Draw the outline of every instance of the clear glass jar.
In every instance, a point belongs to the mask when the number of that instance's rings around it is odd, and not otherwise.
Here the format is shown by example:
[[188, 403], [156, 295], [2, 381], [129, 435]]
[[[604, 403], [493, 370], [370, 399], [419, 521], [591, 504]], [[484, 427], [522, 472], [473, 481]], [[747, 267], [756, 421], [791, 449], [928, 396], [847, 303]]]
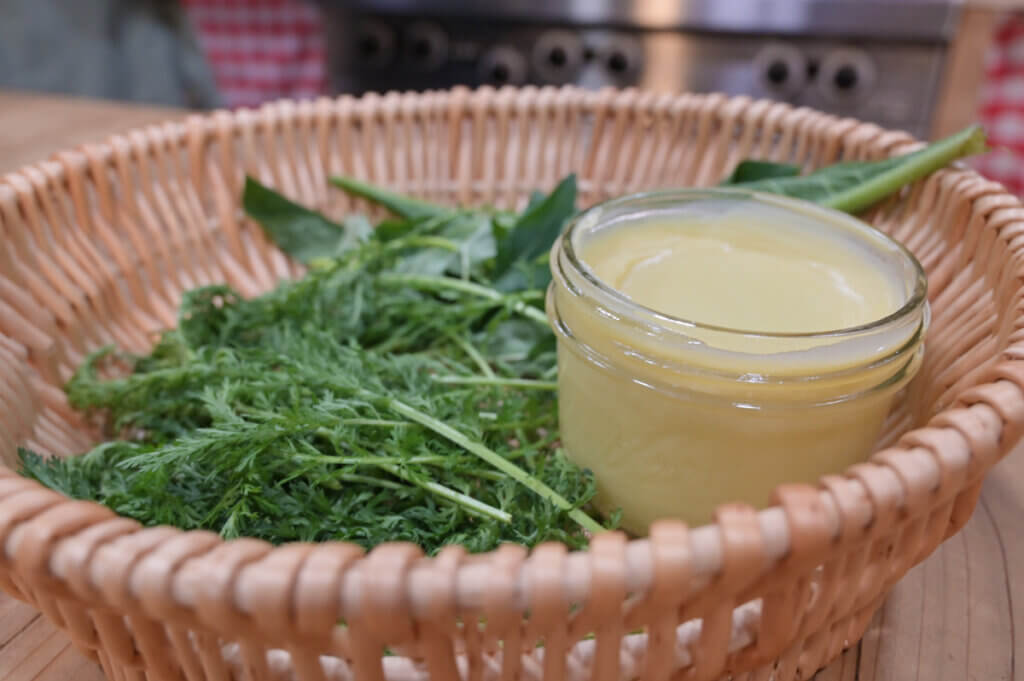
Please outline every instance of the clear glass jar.
[[[578, 215], [555, 245], [551, 257], [553, 279], [547, 298], [548, 313], [558, 337], [560, 428], [567, 456], [596, 475], [599, 507], [606, 512], [622, 509], [624, 530], [644, 535], [652, 520], [674, 516], [696, 526], [711, 520], [714, 507], [731, 500], [766, 506], [776, 485], [786, 482], [815, 482], [821, 475], [839, 472], [870, 454], [896, 393], [918, 372], [923, 352], [923, 339], [929, 320], [925, 276], [919, 263], [901, 244], [851, 216], [790, 198], [735, 190], [718, 189], [669, 191], [628, 196], [600, 204]], [[627, 229], [649, 219], [714, 215], [716, 210], [748, 210], [756, 220], [782, 220], [830, 234], [863, 255], [865, 266], [879, 268], [897, 284], [902, 303], [897, 311], [862, 326], [811, 333], [754, 332], [720, 327], [666, 315], [643, 306], [603, 282], [579, 255], [586, 242], [604, 229]]]

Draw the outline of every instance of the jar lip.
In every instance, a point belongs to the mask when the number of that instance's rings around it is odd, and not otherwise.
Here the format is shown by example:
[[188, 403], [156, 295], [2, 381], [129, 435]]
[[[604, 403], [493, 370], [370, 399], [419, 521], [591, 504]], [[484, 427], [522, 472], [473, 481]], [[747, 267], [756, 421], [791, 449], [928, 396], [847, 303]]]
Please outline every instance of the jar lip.
[[[927, 301], [927, 279], [922, 266], [915, 256], [901, 243], [868, 223], [849, 214], [802, 200], [778, 195], [735, 188], [716, 187], [658, 190], [625, 195], [595, 204], [574, 216], [555, 247], [561, 249], [570, 265], [597, 291], [624, 306], [641, 313], [656, 322], [731, 335], [767, 339], [820, 340], [840, 338], [878, 330], [906, 318], [924, 306]], [[608, 209], [650, 200], [678, 200], [687, 202], [703, 198], [736, 199], [752, 200], [770, 204], [815, 218], [824, 223], [844, 222], [859, 229], [867, 230], [888, 245], [895, 248], [912, 267], [915, 279], [913, 292], [898, 309], [881, 318], [859, 325], [824, 331], [804, 332], [777, 332], [742, 329], [705, 323], [671, 315], [641, 304], [604, 282], [577, 254], [573, 242], [573, 236], [581, 223]]]

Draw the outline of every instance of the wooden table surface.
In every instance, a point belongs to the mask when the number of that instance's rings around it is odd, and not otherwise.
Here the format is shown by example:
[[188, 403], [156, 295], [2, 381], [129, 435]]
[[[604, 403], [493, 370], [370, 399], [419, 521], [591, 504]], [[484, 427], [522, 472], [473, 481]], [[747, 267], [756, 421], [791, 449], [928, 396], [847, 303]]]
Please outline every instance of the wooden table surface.
[[[948, 541], [928, 560], [914, 569], [897, 585], [862, 642], [818, 675], [817, 681], [997, 681], [1024, 680], [1024, 664], [1018, 672], [1014, 655], [1024, 652], [1024, 456], [1019, 446], [988, 478], [977, 511], [962, 532]], [[113, 132], [182, 115], [178, 112], [84, 100], [31, 96], [0, 92], [0, 173], [44, 157], [58, 149], [100, 139]], [[0, 592], [0, 681], [103, 681], [101, 670], [70, 647], [69, 640], [29, 607]]]

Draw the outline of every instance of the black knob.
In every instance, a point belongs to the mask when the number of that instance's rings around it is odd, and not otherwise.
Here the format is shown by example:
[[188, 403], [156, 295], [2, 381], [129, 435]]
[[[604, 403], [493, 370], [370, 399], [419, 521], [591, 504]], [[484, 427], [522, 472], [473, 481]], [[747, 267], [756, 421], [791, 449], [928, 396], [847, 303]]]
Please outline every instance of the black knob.
[[412, 53], [415, 57], [424, 58], [430, 56], [432, 50], [432, 46], [429, 40], [421, 38], [413, 41], [412, 48]]
[[491, 80], [496, 84], [504, 84], [508, 82], [511, 74], [508, 65], [501, 63], [497, 63], [492, 66], [490, 74]]
[[498, 86], [522, 83], [525, 78], [527, 68], [524, 58], [520, 52], [514, 48], [506, 45], [496, 45], [483, 54], [477, 66], [480, 81]]
[[360, 54], [364, 57], [374, 57], [380, 52], [381, 46], [380, 39], [375, 35], [369, 34], [361, 37], [358, 43], [358, 47]]
[[840, 90], [850, 90], [856, 87], [859, 79], [859, 75], [857, 69], [850, 65], [843, 65], [837, 69], [833, 77], [833, 82], [836, 88]]
[[[539, 81], [551, 84], [573, 82], [581, 65], [583, 46], [579, 35], [574, 31], [552, 30], [539, 35], [531, 50], [530, 58], [532, 69]], [[516, 81], [517, 71], [517, 64], [510, 64], [512, 71], [512, 79]], [[524, 63], [523, 79], [527, 76]]]
[[767, 80], [774, 85], [781, 85], [789, 79], [790, 71], [789, 67], [784, 61], [773, 61], [768, 66], [765, 73]]
[[613, 72], [623, 74], [629, 67], [629, 61], [625, 54], [615, 50], [608, 58], [608, 68]]
[[565, 66], [568, 61], [568, 56], [564, 48], [556, 46], [551, 49], [548, 56], [548, 60], [551, 65], [557, 68]]

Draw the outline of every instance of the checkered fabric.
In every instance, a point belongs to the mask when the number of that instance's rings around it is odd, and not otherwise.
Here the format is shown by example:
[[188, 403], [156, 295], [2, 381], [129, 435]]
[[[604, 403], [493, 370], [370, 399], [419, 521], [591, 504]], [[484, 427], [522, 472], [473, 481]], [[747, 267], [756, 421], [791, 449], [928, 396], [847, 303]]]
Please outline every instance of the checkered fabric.
[[993, 151], [972, 163], [981, 173], [1001, 183], [1009, 190], [1019, 195], [1024, 195], [1024, 14], [1010, 14], [999, 24], [987, 57], [985, 79], [981, 90], [979, 120], [985, 126]]
[[182, 0], [208, 59], [225, 103], [231, 107], [254, 106], [266, 101], [279, 98], [305, 98], [317, 96], [326, 91], [325, 43], [320, 12], [316, 5], [306, 0]]

